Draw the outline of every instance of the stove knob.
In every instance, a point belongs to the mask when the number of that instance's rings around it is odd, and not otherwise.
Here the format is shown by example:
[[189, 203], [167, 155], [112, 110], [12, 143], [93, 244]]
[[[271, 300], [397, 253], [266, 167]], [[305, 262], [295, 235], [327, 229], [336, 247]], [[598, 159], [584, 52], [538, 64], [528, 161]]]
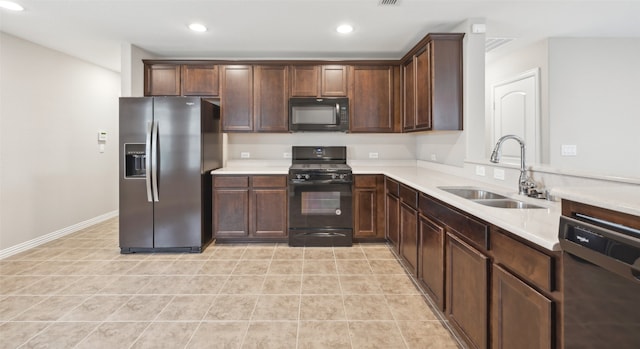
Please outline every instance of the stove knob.
[[339, 178], [341, 179], [345, 179], [345, 174], [340, 174]]
[[333, 173], [332, 175], [331, 173], [331, 178], [334, 179], [335, 179], [339, 176], [337, 174]]
[[297, 179], [301, 179], [301, 175], [299, 174], [297, 174], [296, 177]]
[[309, 174], [305, 174], [304, 178], [305, 176], [305, 179], [309, 180], [307, 179], [310, 179], [310, 175]]

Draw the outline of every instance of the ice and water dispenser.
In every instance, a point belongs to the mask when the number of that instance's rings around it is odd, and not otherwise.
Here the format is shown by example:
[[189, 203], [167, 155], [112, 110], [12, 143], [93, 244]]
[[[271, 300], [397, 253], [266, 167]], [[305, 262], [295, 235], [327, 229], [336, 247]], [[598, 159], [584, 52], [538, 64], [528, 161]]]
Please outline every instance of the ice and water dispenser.
[[125, 178], [144, 178], [146, 175], [146, 161], [145, 144], [124, 144], [125, 168]]

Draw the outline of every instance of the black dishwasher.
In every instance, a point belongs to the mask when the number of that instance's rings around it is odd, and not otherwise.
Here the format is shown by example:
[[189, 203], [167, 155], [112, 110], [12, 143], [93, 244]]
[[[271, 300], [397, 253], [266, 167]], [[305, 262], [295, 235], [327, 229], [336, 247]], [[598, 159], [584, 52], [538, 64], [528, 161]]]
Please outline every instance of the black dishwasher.
[[602, 349], [606, 348], [625, 349], [640, 349], [640, 230], [575, 212], [571, 217], [561, 216], [560, 221], [559, 238], [563, 253], [562, 257], [564, 292], [564, 337], [566, 349]]

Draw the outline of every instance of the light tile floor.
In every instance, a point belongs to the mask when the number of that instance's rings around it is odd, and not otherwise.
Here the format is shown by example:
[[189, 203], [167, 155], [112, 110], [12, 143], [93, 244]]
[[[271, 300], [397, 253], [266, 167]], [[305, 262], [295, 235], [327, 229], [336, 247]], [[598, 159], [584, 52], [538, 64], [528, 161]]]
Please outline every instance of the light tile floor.
[[357, 244], [350, 248], [292, 248], [282, 244], [210, 245], [202, 254], [142, 254], [120, 255], [118, 245], [118, 222], [115, 218], [0, 261], [0, 348], [332, 348], [460, 348], [459, 344], [447, 329], [447, 323], [438, 319], [388, 247], [383, 244]]

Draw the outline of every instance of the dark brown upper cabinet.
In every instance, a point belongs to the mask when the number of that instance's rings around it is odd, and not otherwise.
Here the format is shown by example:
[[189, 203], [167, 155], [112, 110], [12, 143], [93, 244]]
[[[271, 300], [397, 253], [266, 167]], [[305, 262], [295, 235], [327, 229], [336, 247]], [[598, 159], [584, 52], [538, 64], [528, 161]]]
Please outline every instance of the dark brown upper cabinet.
[[184, 96], [219, 96], [219, 70], [217, 65], [209, 64], [204, 65], [194, 64], [186, 64], [181, 67], [182, 88], [180, 93]]
[[358, 65], [349, 67], [349, 80], [350, 118], [350, 132], [378, 132], [382, 133], [399, 131], [400, 114], [399, 107], [399, 68], [395, 66], [363, 66]]
[[263, 66], [254, 66], [254, 108], [255, 132], [288, 132], [288, 109], [289, 87], [289, 67], [285, 65], [267, 65]]
[[228, 132], [253, 132], [253, 66], [249, 65], [223, 65], [221, 68], [221, 96], [220, 101], [222, 124], [223, 131]]
[[178, 61], [170, 62], [154, 62], [145, 62], [144, 77], [144, 96], [219, 96], [219, 76], [218, 65], [207, 63], [196, 63], [182, 64]]
[[342, 97], [347, 96], [347, 67], [343, 65], [293, 65], [291, 68], [291, 97]]
[[463, 130], [463, 109], [462, 88], [463, 84], [462, 65], [462, 39], [465, 34], [429, 34], [412, 49], [402, 60], [403, 130], [406, 132], [432, 130]]
[[144, 96], [180, 96], [181, 72], [181, 66], [178, 64], [145, 64], [144, 71]]

